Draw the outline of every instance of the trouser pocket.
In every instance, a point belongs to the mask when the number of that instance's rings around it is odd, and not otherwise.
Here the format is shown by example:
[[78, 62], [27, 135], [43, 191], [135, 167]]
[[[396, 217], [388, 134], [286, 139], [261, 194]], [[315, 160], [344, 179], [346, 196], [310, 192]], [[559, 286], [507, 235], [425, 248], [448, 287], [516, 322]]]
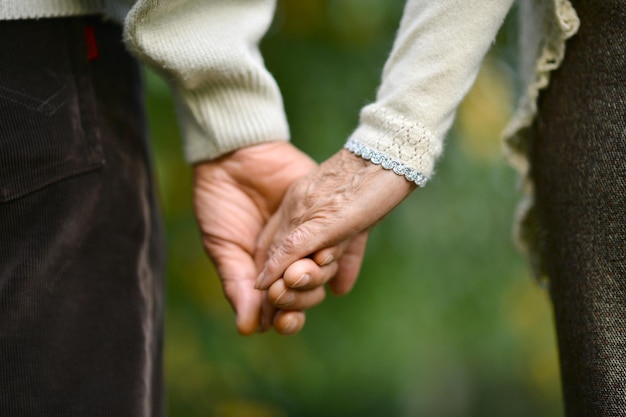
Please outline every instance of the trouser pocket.
[[85, 25], [83, 20], [77, 18], [57, 19], [6, 21], [0, 23], [0, 202], [10, 201], [72, 176], [98, 169], [104, 164], [103, 154], [97, 135], [87, 49], [85, 42]]

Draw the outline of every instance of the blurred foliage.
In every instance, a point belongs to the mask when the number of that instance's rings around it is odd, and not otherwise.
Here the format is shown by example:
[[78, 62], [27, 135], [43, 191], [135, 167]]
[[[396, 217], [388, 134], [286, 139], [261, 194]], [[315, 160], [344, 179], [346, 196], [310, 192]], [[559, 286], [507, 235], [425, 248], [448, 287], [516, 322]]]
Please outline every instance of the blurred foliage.
[[[516, 198], [516, 175], [501, 159], [499, 133], [510, 114], [514, 97], [514, 20], [510, 16], [471, 93], [461, 108], [434, 180], [407, 200], [372, 232], [359, 283], [349, 297], [331, 298], [309, 313], [304, 332], [294, 337], [281, 337], [272, 333], [245, 338], [236, 333], [233, 314], [223, 297], [215, 272], [203, 252], [191, 208], [191, 170], [184, 161], [169, 90], [164, 82], [147, 71], [148, 105], [168, 241], [168, 303], [166, 323], [166, 367], [169, 414], [174, 417], [401, 416], [530, 416], [545, 417], [562, 415], [555, 344], [548, 295], [536, 285], [510, 238]], [[295, 144], [320, 161], [336, 152], [356, 125], [360, 107], [374, 98], [382, 66], [392, 43], [404, 3], [399, 0], [285, 0], [279, 3], [275, 22], [262, 47], [267, 64], [281, 86]]]

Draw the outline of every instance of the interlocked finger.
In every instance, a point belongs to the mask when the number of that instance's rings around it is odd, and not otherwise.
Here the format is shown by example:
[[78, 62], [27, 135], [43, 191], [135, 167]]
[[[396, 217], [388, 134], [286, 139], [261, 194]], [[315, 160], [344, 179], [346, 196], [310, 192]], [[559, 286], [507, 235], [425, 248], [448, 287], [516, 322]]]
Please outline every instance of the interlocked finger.
[[263, 300], [260, 306], [260, 316], [258, 332], [262, 333], [270, 329], [273, 323], [273, 320], [276, 313], [276, 308], [269, 299], [267, 291], [263, 295]]
[[339, 260], [342, 256], [350, 240], [346, 240], [334, 246], [322, 249], [313, 254], [311, 257], [315, 262], [315, 263], [321, 267], [328, 265]]
[[338, 269], [338, 262], [334, 261], [323, 266], [319, 266], [313, 259], [308, 258], [304, 258], [295, 262], [287, 268], [283, 276], [284, 284], [291, 289], [306, 290], [310, 290], [324, 285], [334, 277]]
[[321, 286], [308, 290], [302, 290], [292, 289], [286, 286], [283, 279], [279, 279], [273, 284], [268, 291], [268, 297], [273, 306], [285, 310], [303, 310], [311, 308], [317, 305], [323, 301], [326, 295], [325, 287]]
[[273, 325], [276, 331], [280, 334], [287, 335], [291, 335], [299, 332], [304, 326], [306, 317], [304, 311], [280, 310], [276, 312], [273, 321]]

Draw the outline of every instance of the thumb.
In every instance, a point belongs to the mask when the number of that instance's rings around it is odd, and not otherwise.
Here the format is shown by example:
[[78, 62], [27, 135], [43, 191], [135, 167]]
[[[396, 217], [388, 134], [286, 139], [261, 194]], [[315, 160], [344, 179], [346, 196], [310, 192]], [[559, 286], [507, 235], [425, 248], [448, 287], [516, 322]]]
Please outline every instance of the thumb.
[[234, 310], [236, 315], [236, 324], [238, 332], [243, 335], [251, 335], [258, 331], [260, 324], [261, 292], [254, 289], [251, 284], [244, 285], [242, 282], [234, 282], [230, 281], [224, 283], [224, 291], [226, 296]]
[[213, 252], [212, 256], [222, 283], [224, 294], [235, 312], [237, 329], [241, 335], [250, 335], [256, 333], [260, 324], [260, 313], [262, 301], [262, 292], [255, 289], [254, 284], [257, 269], [251, 256], [238, 246], [233, 244]]

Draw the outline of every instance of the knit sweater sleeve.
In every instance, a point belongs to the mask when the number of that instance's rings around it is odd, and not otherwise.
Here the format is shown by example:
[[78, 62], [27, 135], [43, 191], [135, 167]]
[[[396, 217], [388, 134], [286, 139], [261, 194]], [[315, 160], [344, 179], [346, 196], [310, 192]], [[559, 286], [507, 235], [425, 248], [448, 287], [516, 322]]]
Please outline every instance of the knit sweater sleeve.
[[192, 163], [212, 159], [241, 147], [268, 141], [289, 139], [288, 127], [279, 90], [273, 78], [265, 68], [257, 45], [271, 23], [276, 0], [138, 0], [125, 19], [125, 37], [127, 45], [139, 58], [165, 75], [172, 85], [184, 141], [186, 158]]
[[364, 107], [361, 112], [359, 125], [348, 140], [346, 148], [407, 178], [422, 187], [432, 175], [435, 161], [441, 153], [443, 140], [452, 123], [457, 108], [475, 80], [482, 61], [504, 20], [513, 0], [408, 0], [392, 51], [386, 63], [375, 102]]

